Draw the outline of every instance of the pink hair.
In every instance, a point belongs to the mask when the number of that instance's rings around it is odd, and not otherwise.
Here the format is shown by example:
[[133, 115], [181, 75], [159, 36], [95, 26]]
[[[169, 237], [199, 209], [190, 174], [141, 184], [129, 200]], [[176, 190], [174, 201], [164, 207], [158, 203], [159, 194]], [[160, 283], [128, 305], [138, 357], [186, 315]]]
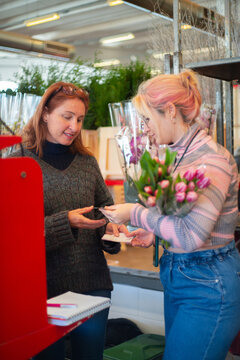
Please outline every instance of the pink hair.
[[200, 108], [202, 101], [201, 95], [199, 91], [197, 78], [194, 72], [190, 70], [187, 70], [179, 74], [171, 74], [159, 75], [148, 80], [140, 85], [137, 94], [132, 101], [138, 112], [144, 115], [149, 115], [149, 108], [153, 108], [159, 111], [164, 111], [166, 106], [169, 102], [173, 103], [178, 109], [182, 115], [185, 122], [190, 124], [199, 114]]

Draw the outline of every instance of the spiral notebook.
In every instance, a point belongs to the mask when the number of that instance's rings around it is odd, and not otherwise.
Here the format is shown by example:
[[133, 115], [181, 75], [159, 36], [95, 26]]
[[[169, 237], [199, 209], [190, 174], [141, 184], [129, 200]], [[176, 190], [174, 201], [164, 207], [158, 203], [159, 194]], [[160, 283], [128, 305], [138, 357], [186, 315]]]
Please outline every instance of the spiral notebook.
[[110, 307], [112, 301], [108, 298], [75, 293], [70, 291], [55, 297], [47, 300], [47, 309], [48, 321], [49, 323], [61, 326], [66, 326], [83, 319], [85, 319], [106, 308]]

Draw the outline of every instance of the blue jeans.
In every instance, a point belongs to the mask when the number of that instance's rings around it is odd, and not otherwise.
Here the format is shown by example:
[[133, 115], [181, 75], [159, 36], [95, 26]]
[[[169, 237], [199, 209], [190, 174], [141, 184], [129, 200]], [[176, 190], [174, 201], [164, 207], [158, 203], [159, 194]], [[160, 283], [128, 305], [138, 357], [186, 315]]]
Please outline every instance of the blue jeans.
[[[70, 333], [70, 339], [72, 350], [72, 360], [103, 360], [103, 355], [105, 340], [106, 328], [109, 309], [106, 309], [98, 313], [81, 325], [75, 329]], [[64, 360], [65, 356], [65, 339], [64, 337], [59, 340], [44, 350], [33, 358], [35, 360]], [[87, 295], [100, 296], [111, 298], [111, 290], [97, 290], [86, 293]]]
[[160, 278], [164, 288], [164, 311], [165, 321], [166, 343], [164, 355], [164, 360], [224, 360], [232, 342], [240, 329], [240, 256], [233, 242], [222, 248], [191, 253], [178, 254], [164, 250], [164, 253], [160, 260]]

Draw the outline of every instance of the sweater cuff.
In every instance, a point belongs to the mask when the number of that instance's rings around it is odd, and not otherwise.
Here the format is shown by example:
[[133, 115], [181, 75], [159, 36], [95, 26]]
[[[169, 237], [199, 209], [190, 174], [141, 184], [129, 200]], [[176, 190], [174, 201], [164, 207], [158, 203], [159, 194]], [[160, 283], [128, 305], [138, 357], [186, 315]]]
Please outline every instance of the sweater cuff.
[[140, 222], [138, 216], [139, 211], [141, 211], [141, 209], [146, 209], [143, 206], [137, 203], [132, 207], [130, 214], [130, 219], [131, 225], [139, 227], [140, 225], [141, 227], [141, 224], [139, 225]]
[[65, 243], [74, 241], [75, 239], [69, 222], [68, 215], [68, 211], [63, 211], [48, 217], [50, 218], [46, 217], [45, 226], [47, 230], [46, 233], [46, 244], [48, 249], [54, 248], [55, 249]]

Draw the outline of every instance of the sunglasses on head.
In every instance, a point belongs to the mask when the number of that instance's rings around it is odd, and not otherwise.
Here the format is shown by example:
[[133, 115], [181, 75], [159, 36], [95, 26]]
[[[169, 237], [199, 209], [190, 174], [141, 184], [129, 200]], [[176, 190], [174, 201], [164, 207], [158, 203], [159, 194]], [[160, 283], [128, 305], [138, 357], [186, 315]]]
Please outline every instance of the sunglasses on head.
[[65, 95], [72, 96], [77, 96], [87, 98], [89, 97], [89, 94], [85, 89], [79, 88], [74, 87], [70, 85], [62, 85], [54, 91], [53, 92], [49, 97], [46, 103], [48, 103], [57, 93], [61, 92], [65, 94]]

